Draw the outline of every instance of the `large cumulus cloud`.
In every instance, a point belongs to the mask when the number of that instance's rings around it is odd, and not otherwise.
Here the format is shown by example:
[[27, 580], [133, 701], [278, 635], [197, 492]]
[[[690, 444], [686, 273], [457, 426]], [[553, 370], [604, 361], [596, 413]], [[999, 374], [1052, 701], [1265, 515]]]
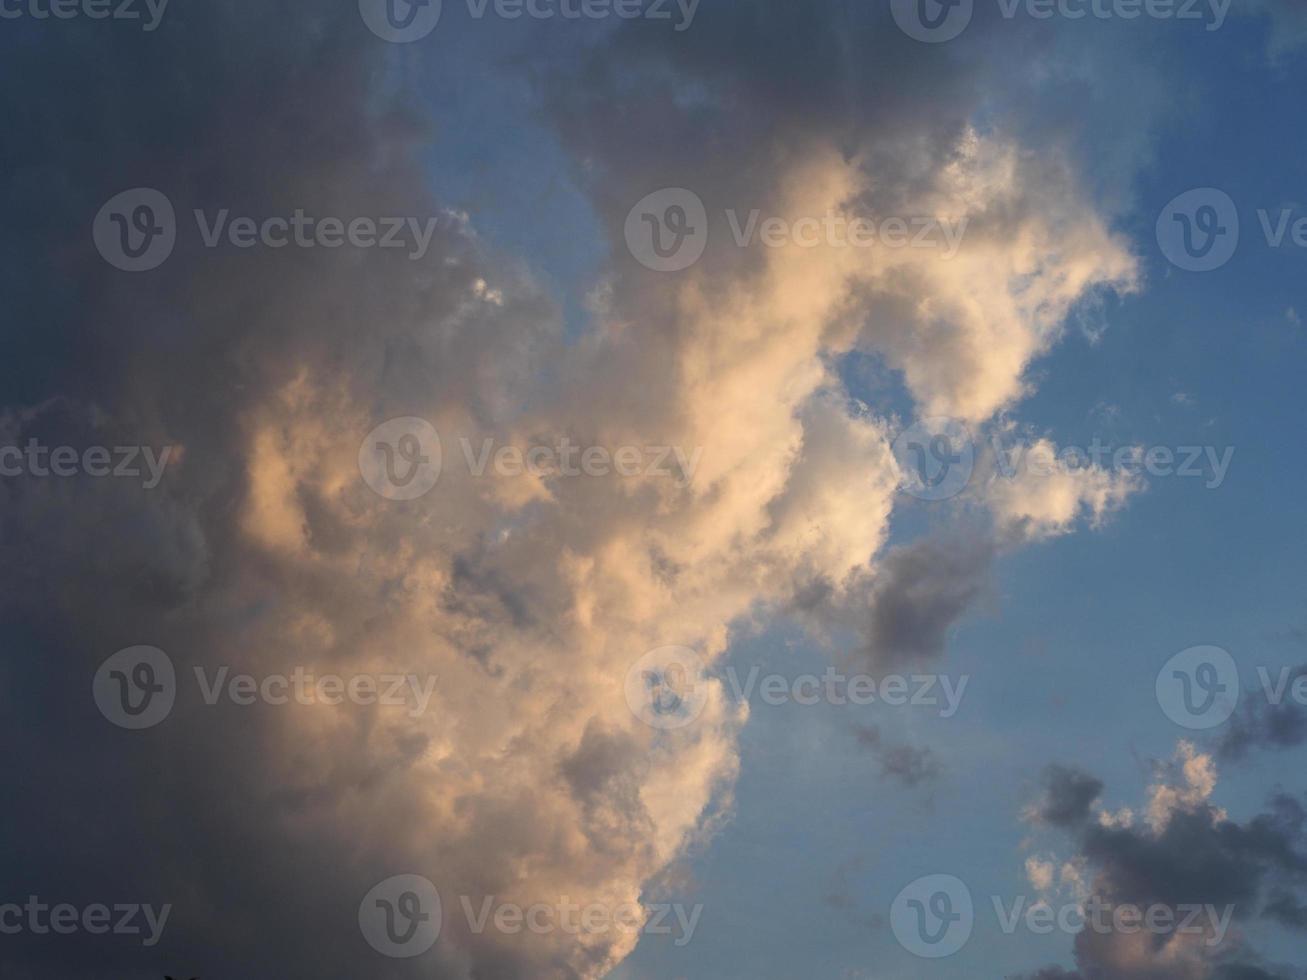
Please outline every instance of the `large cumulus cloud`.
[[[833, 5], [722, 5], [676, 47], [630, 26], [561, 64], [543, 55], [527, 66], [551, 93], [543, 106], [611, 243], [611, 259], [591, 295], [592, 324], [575, 339], [525, 256], [506, 258], [431, 194], [420, 160], [430, 121], [399, 55], [362, 30], [354, 8], [232, 1], [178, 9], [162, 31], [141, 37], [96, 23], [25, 25], [3, 37], [1, 104], [13, 151], [5, 183], [5, 436], [13, 441], [177, 447], [165, 481], [151, 491], [112, 480], [3, 480], [5, 739], [15, 803], [2, 809], [8, 888], [65, 902], [148, 901], [176, 906], [165, 940], [150, 951], [78, 937], [55, 943], [24, 935], [0, 950], [7, 975], [582, 977], [600, 976], [631, 951], [635, 936], [476, 933], [455, 913], [433, 954], [415, 963], [379, 959], [361, 940], [354, 919], [366, 890], [389, 874], [425, 873], [448, 898], [618, 904], [656, 897], [665, 872], [728, 811], [741, 715], [710, 678], [696, 725], [659, 733], [632, 715], [622, 689], [628, 669], [646, 649], [682, 643], [711, 663], [728, 646], [732, 623], [820, 592], [811, 609], [862, 622], [867, 656], [882, 663], [940, 655], [946, 628], [978, 593], [994, 544], [984, 532], [952, 563], [931, 560], [930, 544], [884, 556], [900, 475], [890, 447], [896, 419], [844, 391], [837, 360], [856, 349], [884, 358], [919, 408], [984, 424], [1029, 391], [1028, 369], [1083, 298], [1135, 286], [1134, 260], [1057, 146], [1033, 153], [1013, 120], [977, 124], [979, 63], [934, 54], [923, 66], [883, 18]], [[650, 189], [693, 186], [715, 214], [732, 205], [787, 216], [913, 213], [968, 221], [972, 236], [953, 259], [903, 250], [736, 249], [718, 235], [697, 267], [670, 279], [637, 267], [620, 243], [627, 209]], [[131, 186], [154, 186], [189, 211], [437, 217], [439, 231], [422, 262], [384, 250], [206, 249], [192, 233], [155, 273], [123, 276], [93, 253], [88, 224], [103, 200]], [[173, 715], [159, 729], [131, 734], [107, 726], [88, 695], [96, 665], [116, 650], [144, 642], [168, 651], [184, 680], [196, 666], [262, 675], [295, 670], [421, 673], [439, 678], [431, 710], [206, 705], [186, 682]], [[432, 421], [456, 462], [460, 439], [526, 446], [568, 435], [577, 445], [677, 446], [702, 455], [693, 480], [474, 476], [450, 464], [433, 494], [410, 504], [381, 499], [358, 478], [362, 436], [382, 420], [412, 414]], [[1021, 514], [1062, 529], [1108, 493], [1093, 481], [1050, 507], [1005, 499], [994, 521]], [[776, 72], [797, 36], [822, 55]], [[850, 28], [879, 56], [853, 56]]]

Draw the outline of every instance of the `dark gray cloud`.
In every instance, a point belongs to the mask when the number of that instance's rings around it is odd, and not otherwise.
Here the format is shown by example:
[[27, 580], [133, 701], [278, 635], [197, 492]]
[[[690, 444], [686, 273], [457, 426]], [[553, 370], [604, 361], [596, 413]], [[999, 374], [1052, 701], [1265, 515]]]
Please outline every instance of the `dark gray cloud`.
[[882, 776], [896, 780], [906, 787], [913, 787], [936, 780], [940, 776], [942, 768], [939, 760], [932, 749], [887, 741], [877, 726], [868, 725], [854, 727], [854, 734], [859, 744], [867, 748], [880, 765]]
[[[1299, 898], [1307, 887], [1307, 812], [1299, 799], [1281, 794], [1271, 798], [1265, 811], [1244, 823], [1233, 822], [1204, 799], [1172, 800], [1166, 813], [1151, 813], [1149, 824], [1085, 822], [1085, 809], [1101, 792], [1101, 784], [1082, 773], [1054, 769], [1048, 777], [1049, 786], [1061, 785], [1061, 820], [1048, 820], [1068, 830], [1076, 847], [1074, 859], [1084, 863], [1093, 897], [1109, 906], [1131, 905], [1142, 909], [1158, 905], [1173, 909], [1200, 905], [1222, 910], [1230, 906], [1235, 924], [1264, 919], [1301, 930], [1302, 924], [1295, 921]], [[1269, 967], [1231, 930], [1219, 944], [1175, 944], [1182, 937], [1130, 935], [1122, 932], [1085, 929], [1075, 939], [1076, 973], [1052, 966], [1029, 976], [1027, 980], [1196, 980], [1298, 976], [1293, 968]], [[1038, 807], [1044, 813], [1053, 795], [1050, 791]]]
[[959, 536], [951, 539], [930, 538], [890, 551], [870, 595], [870, 606], [863, 630], [865, 650], [872, 662], [898, 665], [925, 662], [938, 658], [944, 651], [951, 629], [985, 592], [995, 554], [994, 546], [982, 537]]
[[1300, 678], [1307, 677], [1307, 667], [1299, 667], [1288, 673], [1283, 697], [1277, 705], [1270, 698], [1258, 696], [1246, 698], [1241, 709], [1230, 720], [1221, 737], [1218, 750], [1223, 758], [1236, 761], [1245, 758], [1252, 750], [1269, 748], [1280, 750], [1298, 747], [1307, 742], [1307, 709], [1288, 696]]
[[1035, 816], [1039, 821], [1058, 827], [1074, 827], [1082, 824], [1089, 818], [1092, 805], [1099, 799], [1104, 787], [1102, 781], [1079, 770], [1053, 765], [1046, 770], [1043, 777], [1044, 787], [1043, 795], [1035, 807]]
[[[114, 479], [2, 480], [4, 571], [0, 620], [6, 657], [6, 804], [1, 815], [3, 902], [32, 895], [50, 903], [142, 902], [174, 906], [162, 940], [154, 947], [91, 936], [8, 935], [0, 946], [0, 969], [6, 976], [177, 977], [459, 976], [453, 965], [382, 960], [364, 945], [356, 923], [358, 901], [382, 876], [414, 869], [389, 847], [395, 828], [420, 821], [413, 798], [394, 794], [391, 824], [358, 837], [333, 818], [355, 794], [393, 794], [425, 752], [422, 736], [394, 745], [383, 768], [357, 750], [321, 757], [311, 741], [297, 746], [288, 770], [270, 746], [294, 744], [273, 713], [201, 705], [188, 679], [193, 665], [288, 668], [296, 655], [257, 638], [261, 628], [307, 597], [330, 603], [330, 581], [310, 574], [287, 576], [239, 542], [238, 528], [250, 485], [243, 449], [250, 420], [303, 372], [351, 370], [352, 382], [367, 390], [384, 377], [393, 392], [436, 384], [472, 405], [495, 396], [495, 384], [473, 384], [474, 359], [457, 368], [422, 344], [414, 324], [445, 321], [478, 272], [469, 248], [446, 229], [439, 232], [430, 262], [420, 267], [389, 254], [203, 252], [191, 235], [159, 271], [132, 278], [109, 268], [91, 247], [90, 222], [103, 201], [129, 186], [155, 186], [171, 196], [184, 223], [191, 208], [330, 214], [430, 214], [437, 210], [409, 153], [420, 133], [402, 107], [371, 99], [382, 49], [360, 26], [353, 5], [218, 2], [175, 6], [154, 35], [103, 22], [6, 22], [0, 37], [0, 116], [7, 135], [1, 194], [6, 305], [0, 318], [9, 355], [1, 367], [7, 442], [185, 448], [156, 490]], [[171, 652], [183, 681], [178, 707], [159, 732], [133, 733], [113, 729], [96, 711], [88, 686], [99, 662], [115, 650], [147, 642]], [[310, 537], [325, 554], [334, 548], [331, 516], [306, 500]], [[311, 657], [347, 661], [354, 638], [339, 634]], [[362, 711], [354, 747], [389, 735], [368, 733], [377, 716]], [[526, 968], [487, 950], [484, 962], [508, 976]], [[515, 356], [504, 350], [491, 358], [512, 375]], [[356, 621], [385, 615], [383, 600]]]

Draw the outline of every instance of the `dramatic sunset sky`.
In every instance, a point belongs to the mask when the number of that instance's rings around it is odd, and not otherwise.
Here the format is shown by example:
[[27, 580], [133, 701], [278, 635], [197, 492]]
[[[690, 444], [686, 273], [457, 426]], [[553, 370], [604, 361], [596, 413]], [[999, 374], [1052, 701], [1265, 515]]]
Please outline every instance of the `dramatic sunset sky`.
[[[32, 929], [27, 911], [0, 918], [3, 978], [818, 980], [1301, 980], [1307, 976], [1307, 704], [1270, 701], [1260, 680], [1307, 665], [1304, 412], [1307, 219], [1307, 4], [1292, 0], [1200, 0], [1193, 17], [1035, 16], [1025, 1], [976, 0], [957, 38], [917, 38], [900, 0], [702, 0], [657, 17], [504, 18], [495, 5], [446, 0], [424, 36], [386, 40], [370, 0], [176, 0], [139, 20], [36, 17], [28, 0], [2, 0], [0, 24], [0, 447], [169, 447], [157, 480], [44, 475], [15, 454], [0, 459], [0, 582], [0, 903], [171, 905], [160, 939]], [[1231, 910], [1227, 923], [1181, 934], [1005, 929], [995, 907], [1090, 900]], [[255, 677], [325, 674], [433, 679], [420, 705], [239, 703], [204, 686], [220, 670]], [[238, 245], [212, 221], [291, 215], [403, 220], [404, 248]], [[488, 897], [520, 905], [698, 909], [694, 928], [511, 931], [468, 920]], [[426, 878], [444, 903], [439, 939], [419, 955], [386, 955], [365, 921], [374, 891], [398, 875]], [[975, 906], [969, 936], [947, 955], [919, 956], [893, 909], [932, 875], [965, 884]], [[1185, 723], [1169, 661], [1196, 646], [1228, 651], [1243, 693], [1218, 724]], [[104, 707], [105, 679], [150, 677], [109, 658], [144, 646], [163, 651], [176, 676], [168, 713], [134, 729]], [[930, 685], [935, 705], [764, 696], [761, 680], [832, 672]], [[639, 450], [630, 474], [477, 471], [483, 447], [555, 447]], [[927, 246], [737, 235], [752, 213], [787, 229], [898, 217], [939, 233]], [[154, 267], [130, 272], [106, 235], [135, 221], [142, 188], [175, 209], [175, 248]], [[390, 420], [420, 420], [439, 436], [442, 469], [420, 496], [388, 489], [378, 445], [409, 461], [418, 438]], [[1229, 196], [1240, 227], [1232, 256], [1177, 255], [1180, 227], [1232, 236]], [[671, 270], [638, 236], [666, 226], [703, 252]], [[957, 451], [962, 483], [922, 486], [930, 467]], [[1219, 676], [1184, 660], [1201, 689]], [[1047, 466], [1064, 448], [1098, 455]]]

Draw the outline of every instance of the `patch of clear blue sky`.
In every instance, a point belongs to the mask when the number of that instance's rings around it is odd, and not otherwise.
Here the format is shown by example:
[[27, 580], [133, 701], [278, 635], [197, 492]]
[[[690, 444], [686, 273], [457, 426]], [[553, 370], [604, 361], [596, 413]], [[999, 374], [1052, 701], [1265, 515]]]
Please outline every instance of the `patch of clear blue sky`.
[[[1092, 186], [1124, 205], [1118, 224], [1141, 256], [1146, 277], [1140, 294], [1104, 307], [1096, 343], [1075, 330], [1035, 367], [1038, 390], [1013, 413], [1071, 445], [1234, 446], [1235, 458], [1223, 486], [1208, 490], [1197, 480], [1157, 478], [1105, 527], [1036, 545], [1001, 560], [995, 572], [996, 597], [955, 630], [942, 670], [973, 677], [961, 712], [950, 720], [916, 708], [755, 706], [743, 742], [735, 820], [692, 865], [699, 888], [683, 898], [707, 906], [693, 942], [679, 949], [666, 939], [648, 938], [613, 978], [878, 978], [1005, 976], [1070, 959], [1070, 938], [1001, 935], [987, 897], [1025, 895], [1022, 808], [1042, 767], [1053, 762], [1080, 765], [1105, 779], [1109, 806], [1142, 804], [1150, 759], [1169, 757], [1183, 732], [1166, 720], [1153, 699], [1155, 673], [1171, 655], [1191, 645], [1213, 643], [1231, 650], [1253, 686], [1256, 666], [1307, 662], [1307, 650], [1286, 634], [1307, 624], [1307, 558], [1304, 554], [1304, 331], [1287, 311], [1307, 318], [1307, 252], [1270, 248], [1262, 238], [1255, 211], [1292, 206], [1307, 217], [1307, 133], [1300, 124], [1307, 58], [1267, 63], [1263, 21], [1232, 19], [1215, 38], [1148, 29], [1175, 69], [1175, 107], [1140, 146], [1140, 168], [1128, 188], [1112, 184], [1120, 161], [1111, 118], [1092, 120], [1086, 158]], [[572, 183], [573, 166], [535, 114], [538, 97], [504, 65], [503, 24], [457, 22], [461, 8], [453, 4], [453, 22], [408, 69], [425, 71], [438, 128], [430, 157], [433, 185], [442, 201], [466, 208], [491, 247], [523, 258], [555, 294], [573, 335], [585, 326], [584, 295], [604, 268], [608, 245], [593, 212]], [[954, 873], [970, 883], [981, 907], [976, 936], [964, 951], [946, 962], [919, 962], [898, 948], [883, 920], [898, 889], [919, 874]], [[1174, 195], [1199, 185], [1224, 188], [1240, 206], [1244, 243], [1227, 268], [1203, 275], [1170, 270], [1152, 238], [1156, 215]], [[934, 748], [946, 770], [934, 786], [907, 789], [881, 778], [874, 760], [849, 732], [854, 724], [879, 724], [888, 737]], [[1217, 799], [1238, 819], [1253, 814], [1276, 784], [1301, 793], [1302, 752], [1264, 756], [1223, 773]], [[826, 657], [783, 624], [737, 645], [730, 660], [745, 675], [754, 662], [787, 675], [825, 670]], [[909, 411], [899, 386], [874, 365], [848, 362], [843, 375], [878, 410]], [[1293, 958], [1292, 938], [1258, 927], [1252, 934], [1267, 955]], [[1069, 853], [1064, 841], [1040, 838], [1040, 853]], [[915, 531], [933, 519], [920, 511], [905, 520]]]

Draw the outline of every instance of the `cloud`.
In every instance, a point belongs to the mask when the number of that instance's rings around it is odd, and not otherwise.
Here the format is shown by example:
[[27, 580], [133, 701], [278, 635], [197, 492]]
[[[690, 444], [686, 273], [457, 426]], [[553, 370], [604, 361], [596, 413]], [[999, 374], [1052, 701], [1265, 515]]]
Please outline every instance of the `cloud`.
[[1048, 768], [1043, 775], [1044, 792], [1040, 801], [1031, 808], [1029, 815], [1034, 820], [1057, 827], [1077, 827], [1089, 819], [1091, 806], [1099, 799], [1104, 787], [1101, 781], [1084, 772], [1055, 765]]
[[1297, 928], [1293, 913], [1301, 890], [1307, 887], [1307, 812], [1300, 800], [1283, 794], [1272, 797], [1267, 810], [1241, 825], [1210, 801], [1217, 785], [1214, 759], [1181, 742], [1174, 760], [1160, 764], [1145, 809], [1150, 819], [1139, 825], [1111, 820], [1086, 821], [1087, 809], [1101, 794], [1102, 784], [1082, 774], [1069, 778], [1067, 770], [1050, 772], [1045, 801], [1053, 797], [1052, 786], [1074, 787], [1056, 796], [1073, 800], [1071, 820], [1048, 822], [1065, 830], [1075, 845], [1074, 859], [1091, 874], [1089, 896], [1107, 906], [1166, 907], [1178, 915], [1181, 907], [1204, 906], [1218, 911], [1229, 909], [1236, 927], [1223, 935], [1208, 921], [1201, 932], [1191, 933], [1085, 929], [1076, 936], [1074, 948], [1077, 970], [1072, 974], [1053, 966], [1030, 976], [1031, 980], [1078, 977], [1084, 980], [1126, 980], [1132, 978], [1223, 980], [1239, 977], [1289, 977], [1297, 974], [1292, 969], [1266, 966], [1246, 943], [1237, 925], [1267, 918]]
[[907, 744], [887, 742], [876, 725], [855, 726], [854, 733], [859, 744], [869, 749], [880, 765], [882, 776], [897, 779], [903, 786], [914, 787], [937, 779], [941, 772], [941, 764], [933, 751], [928, 748], [911, 746]]
[[945, 538], [929, 538], [891, 550], [882, 560], [880, 573], [870, 596], [869, 615], [863, 627], [864, 653], [872, 663], [912, 664], [936, 660], [944, 651], [950, 630], [984, 592], [995, 551], [986, 537], [957, 535]]
[[977, 493], [993, 513], [1001, 534], [1023, 541], [1044, 539], [1070, 533], [1082, 519], [1092, 527], [1099, 526], [1144, 487], [1143, 480], [1135, 474], [1122, 470], [1114, 471], [1087, 459], [1083, 454], [1063, 454], [1051, 439], [1043, 438], [998, 449], [993, 442], [994, 452], [983, 457]]
[[[1291, 698], [1285, 698], [1277, 704], [1270, 699], [1255, 698], [1247, 700], [1239, 712], [1232, 717], [1220, 740], [1219, 753], [1223, 759], [1235, 761], [1243, 759], [1254, 749], [1270, 748], [1283, 750], [1299, 746], [1307, 741], [1307, 710]], [[1307, 677], [1307, 667], [1299, 667], [1288, 672], [1284, 680], [1286, 692], [1292, 690], [1300, 678]]]
[[[562, 67], [544, 54], [518, 69], [554, 81], [548, 115], [612, 247], [585, 331], [569, 337], [558, 305], [527, 257], [500, 254], [469, 218], [431, 195], [419, 67], [361, 30], [354, 9], [219, 2], [185, 10], [148, 38], [77, 23], [39, 45], [6, 31], [0, 100], [14, 126], [3, 255], [48, 254], [49, 267], [8, 277], [5, 438], [180, 447], [178, 461], [154, 491], [109, 480], [3, 481], [0, 526], [8, 551], [0, 609], [16, 690], [0, 723], [20, 801], [0, 815], [6, 839], [25, 842], [6, 872], [14, 890], [72, 901], [167, 900], [177, 907], [157, 952], [18, 938], [0, 950], [4, 969], [106, 978], [157, 975], [183, 961], [213, 975], [602, 977], [633, 950], [633, 934], [510, 934], [471, 928], [458, 899], [617, 905], [645, 900], [730, 811], [743, 712], [707, 679], [697, 723], [674, 733], [645, 726], [626, 705], [622, 679], [646, 650], [681, 643], [713, 663], [742, 619], [773, 613], [815, 589], [834, 613], [858, 616], [870, 661], [883, 666], [942, 655], [950, 627], [981, 593], [996, 546], [983, 534], [932, 538], [886, 550], [900, 475], [888, 444], [889, 421], [843, 391], [837, 362], [855, 350], [873, 351], [900, 372], [919, 408], [985, 421], [1029, 391], [1028, 369], [1081, 301], [1134, 287], [1134, 261], [1055, 146], [1024, 147], [1016, 127], [977, 129], [977, 67], [912, 68], [908, 40], [877, 31], [870, 52], [849, 53], [836, 6], [704, 12], [706, 29], [674, 50], [620, 31]], [[714, 211], [741, 202], [783, 215], [917, 213], [970, 223], [956, 257], [842, 248], [741, 250], [716, 237], [702, 262], [679, 279], [652, 276], [624, 254], [621, 229], [629, 207], [653, 187], [692, 182]], [[382, 249], [209, 249], [185, 222], [227, 208], [235, 215], [411, 216], [438, 220], [431, 248], [420, 260]], [[226, 666], [234, 674], [408, 672], [438, 679], [429, 712], [204, 703], [191, 677]], [[528, 446], [565, 437], [582, 446], [678, 447], [701, 460], [692, 479], [473, 475], [464, 446]], [[185, 231], [164, 267], [137, 277], [113, 270], [94, 253], [88, 224], [104, 200], [132, 186], [153, 186], [173, 200]], [[168, 652], [183, 683], [175, 711], [156, 731], [120, 733], [95, 713], [89, 679], [113, 651], [146, 642]], [[379, 879], [422, 873], [446, 896], [446, 929], [429, 958], [380, 961], [357, 933], [358, 904]], [[417, 502], [383, 500], [358, 477], [359, 445], [378, 423], [419, 415], [441, 432], [446, 465], [434, 492]], [[827, 51], [780, 83], [771, 60], [799, 35]], [[926, 756], [894, 746], [882, 762], [901, 781], [928, 778]], [[1005, 511], [1059, 526], [1066, 507], [1008, 501]], [[847, 119], [824, 98], [850, 93]], [[760, 43], [719, 45], [739, 29]]]

